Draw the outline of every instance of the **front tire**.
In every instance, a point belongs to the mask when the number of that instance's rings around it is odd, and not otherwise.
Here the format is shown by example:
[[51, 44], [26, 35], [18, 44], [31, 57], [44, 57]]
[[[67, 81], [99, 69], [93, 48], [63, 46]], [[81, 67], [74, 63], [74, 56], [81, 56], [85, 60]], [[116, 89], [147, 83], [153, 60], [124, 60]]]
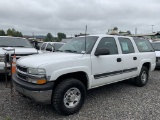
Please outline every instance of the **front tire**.
[[52, 104], [55, 110], [59, 113], [63, 115], [70, 115], [75, 113], [79, 111], [83, 105], [85, 100], [86, 92], [86, 90], [84, 84], [80, 81], [76, 79], [72, 78], [68, 79], [67, 79], [59, 83], [55, 89], [52, 96]]
[[149, 72], [147, 68], [144, 66], [142, 66], [141, 71], [139, 75], [139, 76], [134, 79], [135, 85], [140, 86], [138, 87], [142, 87], [146, 85], [148, 81]]

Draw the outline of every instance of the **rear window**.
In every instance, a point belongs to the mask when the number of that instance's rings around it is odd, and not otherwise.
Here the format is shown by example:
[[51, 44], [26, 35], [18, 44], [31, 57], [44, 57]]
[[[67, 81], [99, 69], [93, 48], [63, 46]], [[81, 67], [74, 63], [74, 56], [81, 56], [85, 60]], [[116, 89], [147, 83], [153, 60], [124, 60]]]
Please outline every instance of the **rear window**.
[[152, 43], [152, 45], [155, 51], [160, 51], [160, 43], [154, 42], [156, 43]]
[[139, 52], [154, 52], [154, 50], [151, 44], [148, 40], [144, 39], [137, 38], [133, 38], [138, 48]]
[[0, 37], [0, 47], [20, 47], [29, 48], [33, 48], [33, 47], [30, 42], [26, 39], [20, 38], [18, 38], [14, 37], [16, 38], [12, 37]]

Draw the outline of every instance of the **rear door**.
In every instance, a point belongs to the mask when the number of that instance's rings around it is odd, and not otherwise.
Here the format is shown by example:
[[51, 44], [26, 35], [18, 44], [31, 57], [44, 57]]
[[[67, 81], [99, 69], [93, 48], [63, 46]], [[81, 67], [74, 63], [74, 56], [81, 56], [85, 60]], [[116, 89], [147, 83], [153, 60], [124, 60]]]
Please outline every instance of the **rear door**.
[[138, 65], [138, 60], [137, 60], [138, 58], [137, 53], [136, 55], [135, 50], [133, 46], [132, 41], [128, 38], [118, 37], [118, 39], [121, 49], [122, 53], [121, 57], [122, 57], [123, 64], [123, 68], [122, 79], [130, 78], [134, 76], [137, 76], [138, 72], [138, 67], [137, 69]]

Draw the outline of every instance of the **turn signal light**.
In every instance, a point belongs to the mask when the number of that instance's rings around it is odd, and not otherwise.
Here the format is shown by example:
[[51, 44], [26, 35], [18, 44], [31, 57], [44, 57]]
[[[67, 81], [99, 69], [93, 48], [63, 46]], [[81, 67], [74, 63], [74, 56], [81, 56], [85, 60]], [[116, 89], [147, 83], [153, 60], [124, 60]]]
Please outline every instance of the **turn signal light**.
[[45, 84], [47, 82], [46, 79], [39, 79], [38, 81], [37, 79], [37, 84]]

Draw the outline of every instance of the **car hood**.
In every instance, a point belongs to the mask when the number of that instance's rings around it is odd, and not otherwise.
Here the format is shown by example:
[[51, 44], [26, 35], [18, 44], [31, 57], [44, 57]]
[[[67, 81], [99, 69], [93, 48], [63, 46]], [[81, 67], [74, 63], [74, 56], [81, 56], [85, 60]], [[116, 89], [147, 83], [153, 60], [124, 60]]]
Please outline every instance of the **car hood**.
[[[33, 53], [37, 53], [37, 50], [34, 48], [23, 48], [15, 47], [15, 52], [17, 54], [24, 54]], [[14, 51], [11, 51], [3, 50], [8, 47], [1, 47], [0, 50], [0, 54], [4, 54], [7, 53], [11, 54], [14, 53]]]
[[56, 52], [52, 53], [46, 53], [34, 55], [27, 56], [27, 57], [20, 58], [17, 62], [18, 65], [28, 67], [34, 68], [38, 68], [40, 66], [46, 64], [53, 63], [57, 64], [55, 63], [59, 62], [72, 59], [77, 59], [83, 57], [83, 54], [67, 53]]
[[155, 51], [156, 55], [156, 57], [160, 57], [160, 51]]

